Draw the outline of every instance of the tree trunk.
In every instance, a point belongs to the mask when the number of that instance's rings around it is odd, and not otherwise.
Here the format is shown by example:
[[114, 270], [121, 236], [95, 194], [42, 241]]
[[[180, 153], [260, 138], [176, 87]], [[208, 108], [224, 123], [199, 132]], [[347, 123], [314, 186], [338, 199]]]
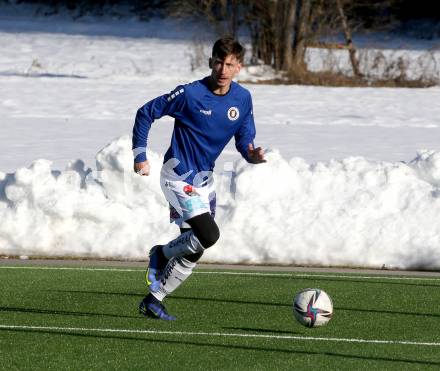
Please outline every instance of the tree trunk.
[[362, 76], [359, 69], [359, 62], [356, 57], [356, 50], [352, 41], [351, 33], [342, 5], [341, 0], [336, 0], [336, 3], [341, 20], [344, 35], [348, 49], [354, 75], [357, 77], [361, 78]]
[[[298, 0], [248, 0], [249, 2], [244, 2], [244, 6], [247, 10], [245, 18], [251, 32], [251, 36], [253, 48], [252, 60], [255, 61], [256, 57], [260, 59], [266, 64], [270, 65], [277, 70], [287, 70], [292, 66], [294, 28], [296, 17], [296, 7]], [[310, 14], [310, 4], [311, 0], [302, 0], [308, 2], [309, 7], [305, 10], [305, 19], [308, 20], [307, 16]]]
[[286, 71], [290, 70], [292, 65], [293, 49], [293, 36], [296, 12], [296, 0], [288, 0], [285, 10], [285, 21], [283, 26], [284, 28], [283, 40], [282, 41], [283, 49], [282, 69]]
[[293, 53], [293, 63], [296, 69], [297, 68], [305, 69], [304, 57], [306, 48], [306, 40], [309, 26], [308, 21], [310, 17], [311, 7], [311, 0], [296, 0], [296, 8], [297, 20], [295, 23], [295, 31]]
[[274, 67], [277, 71], [282, 68], [283, 52], [283, 46], [284, 46], [282, 42], [284, 34], [283, 26], [283, 22], [285, 14], [285, 8], [284, 6], [285, 0], [275, 0], [272, 9], [272, 16], [271, 21], [273, 30], [274, 48]]
[[296, 6], [296, 0], [277, 0], [273, 2], [273, 17], [272, 17], [274, 48], [274, 61], [273, 65], [276, 70], [289, 70], [292, 63], [292, 54], [293, 38]]

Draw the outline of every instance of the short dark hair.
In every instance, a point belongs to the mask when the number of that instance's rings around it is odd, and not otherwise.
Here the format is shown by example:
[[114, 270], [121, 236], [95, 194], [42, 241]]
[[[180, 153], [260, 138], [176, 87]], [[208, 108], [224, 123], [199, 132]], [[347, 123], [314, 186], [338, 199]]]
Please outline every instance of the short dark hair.
[[222, 59], [229, 55], [234, 55], [240, 63], [243, 63], [244, 56], [245, 50], [241, 44], [236, 40], [232, 37], [226, 36], [217, 40], [214, 44], [212, 50], [212, 57], [218, 57]]

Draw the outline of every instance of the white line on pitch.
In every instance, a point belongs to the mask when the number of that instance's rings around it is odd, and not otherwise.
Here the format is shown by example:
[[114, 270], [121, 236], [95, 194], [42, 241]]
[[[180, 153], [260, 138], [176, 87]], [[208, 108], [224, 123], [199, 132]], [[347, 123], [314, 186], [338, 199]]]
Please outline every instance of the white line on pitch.
[[[352, 279], [403, 280], [434, 281], [440, 281], [440, 278], [432, 277], [428, 277], [388, 276], [384, 275], [370, 276], [362, 276], [354, 274], [350, 275], [333, 274], [305, 273], [294, 272], [286, 273], [262, 272], [243, 272], [221, 271], [199, 271], [197, 270], [192, 273], [198, 274], [221, 275], [259, 276], [272, 277], [278, 277], [319, 278], [329, 278]], [[115, 268], [101, 268], [79, 267], [55, 267], [33, 266], [0, 266], [0, 269], [14, 269], [21, 270], [19, 269], [42, 270], [62, 270], [85, 271], [100, 271], [123, 272], [144, 272], [146, 269]]]
[[288, 273], [274, 273], [252, 272], [227, 272], [222, 271], [218, 272], [214, 271], [196, 271], [192, 273], [205, 274], [237, 275], [265, 276], [284, 277], [314, 278], [312, 277], [320, 278], [338, 278], [345, 279], [343, 278], [355, 279], [375, 279], [398, 280], [415, 280], [440, 281], [440, 278], [412, 277], [408, 277], [386, 276], [382, 275], [372, 276], [360, 276], [355, 274], [351, 275], [329, 274], [322, 274], [294, 273], [296, 272]]
[[9, 325], [0, 325], [0, 329], [9, 330], [28, 330], [59, 331], [82, 332], [124, 333], [141, 334], [164, 335], [214, 337], [247, 338], [262, 338], [267, 339], [290, 340], [315, 341], [330, 342], [362, 343], [373, 344], [410, 345], [421, 346], [440, 346], [440, 342], [424, 342], [400, 340], [381, 340], [375, 339], [343, 338], [321, 337], [298, 336], [290, 335], [249, 334], [212, 332], [214, 333], [204, 332], [167, 331], [157, 330], [116, 329], [104, 328], [87, 328], [65, 327], [39, 326]]

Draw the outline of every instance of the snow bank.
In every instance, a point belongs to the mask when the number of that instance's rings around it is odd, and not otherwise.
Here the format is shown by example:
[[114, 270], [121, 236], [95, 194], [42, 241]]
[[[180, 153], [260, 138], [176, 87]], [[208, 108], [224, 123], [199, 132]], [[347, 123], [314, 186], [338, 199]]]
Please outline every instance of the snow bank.
[[[277, 151], [268, 154], [268, 163], [256, 166], [250, 165], [241, 160], [231, 164], [230, 170], [216, 176], [218, 195], [218, 220], [222, 235], [217, 245], [208, 250], [203, 258], [205, 262], [338, 265], [353, 266], [440, 269], [440, 152], [421, 151], [413, 161], [407, 164], [401, 163], [373, 162], [361, 157], [353, 157], [326, 163], [309, 164], [299, 157], [286, 161]], [[0, 173], [0, 255], [105, 257], [109, 258], [144, 259], [150, 246], [156, 243], [164, 243], [177, 234], [177, 227], [168, 224], [167, 206], [160, 189], [159, 174], [162, 158], [150, 152], [153, 171], [149, 177], [141, 177], [131, 172], [132, 160], [129, 137], [125, 136], [112, 142], [97, 154], [97, 171], [86, 168], [82, 161], [73, 162], [62, 172], [52, 171], [50, 161], [37, 159], [29, 168], [20, 168], [13, 174]]]

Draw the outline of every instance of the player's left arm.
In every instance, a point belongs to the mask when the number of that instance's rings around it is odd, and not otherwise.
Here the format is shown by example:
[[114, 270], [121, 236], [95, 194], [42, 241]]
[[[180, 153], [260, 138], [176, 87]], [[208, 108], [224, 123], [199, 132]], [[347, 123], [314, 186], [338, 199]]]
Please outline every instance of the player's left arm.
[[253, 116], [253, 112], [252, 101], [250, 95], [249, 96], [248, 109], [245, 117], [241, 125], [235, 134], [235, 144], [237, 149], [245, 160], [250, 163], [257, 164], [266, 162], [264, 155], [264, 150], [260, 147], [255, 148], [254, 141], [256, 133], [255, 125]]
[[254, 148], [254, 147], [253, 143], [249, 143], [247, 152], [248, 156], [248, 162], [255, 164], [263, 163], [267, 162], [267, 161], [264, 156], [264, 151], [262, 147], [260, 147]]

